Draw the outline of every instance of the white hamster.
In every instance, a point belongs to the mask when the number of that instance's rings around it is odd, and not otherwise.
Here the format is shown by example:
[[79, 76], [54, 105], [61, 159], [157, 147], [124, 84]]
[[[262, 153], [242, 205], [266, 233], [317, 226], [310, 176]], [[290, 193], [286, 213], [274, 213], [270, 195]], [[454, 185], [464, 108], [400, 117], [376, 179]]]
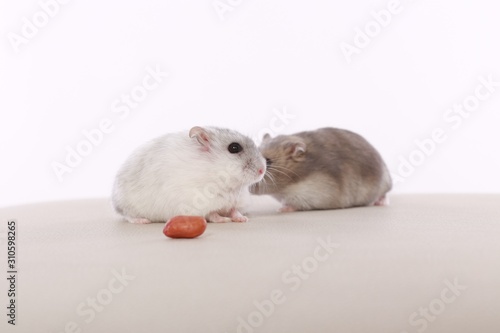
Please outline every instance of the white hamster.
[[252, 184], [262, 180], [266, 170], [266, 162], [253, 141], [249, 138], [233, 130], [214, 127], [201, 127], [195, 126], [189, 131], [167, 134], [151, 141], [135, 150], [125, 162], [117, 174], [113, 188], [112, 199], [116, 211], [132, 223], [164, 222], [176, 215], [190, 215], [203, 216], [210, 222], [244, 222], [248, 219], [238, 211], [239, 196]]

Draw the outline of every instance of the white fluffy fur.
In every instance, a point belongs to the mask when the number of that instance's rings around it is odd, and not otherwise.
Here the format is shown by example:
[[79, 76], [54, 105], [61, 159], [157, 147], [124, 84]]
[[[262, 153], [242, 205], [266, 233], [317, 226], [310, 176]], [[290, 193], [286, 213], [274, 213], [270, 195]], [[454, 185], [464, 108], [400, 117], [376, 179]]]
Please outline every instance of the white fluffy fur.
[[[258, 169], [265, 168], [265, 161], [251, 140], [235, 131], [211, 128], [206, 128], [211, 136], [208, 152], [195, 138], [190, 138], [188, 132], [168, 134], [152, 141], [137, 149], [124, 164], [117, 175], [113, 191], [113, 202], [117, 211], [129, 220], [140, 219], [147, 219], [153, 222], [163, 222], [176, 215], [194, 215], [208, 217], [213, 212], [226, 216], [238, 216], [237, 208], [240, 195], [251, 184], [260, 180], [264, 176], [258, 173]], [[238, 156], [227, 151], [227, 143], [232, 141], [246, 143], [245, 151]]]

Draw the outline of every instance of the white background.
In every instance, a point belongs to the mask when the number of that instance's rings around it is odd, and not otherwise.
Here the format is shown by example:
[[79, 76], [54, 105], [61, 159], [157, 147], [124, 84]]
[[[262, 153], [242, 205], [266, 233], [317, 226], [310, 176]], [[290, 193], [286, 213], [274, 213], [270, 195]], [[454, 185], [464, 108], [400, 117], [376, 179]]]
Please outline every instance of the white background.
[[[442, 0], [402, 1], [386, 26], [377, 25], [371, 12], [385, 10], [391, 1], [319, 1], [221, 0], [233, 10], [218, 14], [212, 0], [194, 1], [88, 1], [74, 0], [55, 8], [52, 0], [52, 14], [45, 23], [40, 3], [34, 0], [2, 1], [0, 9], [0, 113], [0, 206], [39, 201], [109, 196], [115, 172], [132, 149], [144, 142], [163, 133], [187, 129], [195, 125], [214, 125], [233, 128], [253, 137], [274, 124], [282, 125], [275, 133], [289, 133], [326, 126], [346, 128], [362, 134], [379, 150], [394, 174], [401, 173], [402, 160], [412, 156], [419, 164], [396, 184], [393, 192], [500, 192], [499, 126], [500, 86], [454, 129], [444, 117], [448, 109], [474, 95], [480, 75], [500, 82], [500, 6], [491, 0], [462, 1]], [[103, 119], [109, 119], [114, 127], [81, 163], [59, 181], [52, 167], [53, 162], [65, 163], [67, 146], [74, 148], [85, 139], [81, 131], [95, 129]], [[158, 67], [170, 75], [125, 117], [113, 112], [113, 104], [141, 84], [148, 68]], [[441, 128], [447, 137], [427, 155], [419, 154], [415, 141], [430, 138], [435, 128]], [[356, 31], [371, 28], [372, 37], [348, 60], [341, 50], [342, 42], [355, 46]], [[12, 41], [13, 33], [21, 37], [27, 21], [33, 22], [34, 15], [44, 25], [15, 48]], [[284, 110], [295, 117], [285, 123], [275, 122], [276, 113]]]

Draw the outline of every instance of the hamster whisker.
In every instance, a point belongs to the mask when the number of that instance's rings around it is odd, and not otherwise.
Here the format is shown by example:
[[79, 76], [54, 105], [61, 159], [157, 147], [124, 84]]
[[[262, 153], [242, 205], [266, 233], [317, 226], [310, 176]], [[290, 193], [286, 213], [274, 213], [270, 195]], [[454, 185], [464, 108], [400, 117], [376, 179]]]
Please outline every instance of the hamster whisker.
[[[266, 173], [266, 175], [270, 181], [271, 181], [274, 186], [276, 186], [277, 185], [273, 175], [269, 173]], [[267, 191], [267, 187], [269, 187], [269, 185], [266, 180], [266, 178], [265, 176], [263, 180], [266, 182], [262, 183], [265, 185]]]
[[[271, 167], [267, 168], [271, 171], [274, 171], [278, 173], [282, 174], [287, 177], [291, 180], [293, 179], [292, 177], [285, 172], [277, 169], [276, 167]], [[284, 169], [286, 169], [285, 167]]]
[[258, 185], [263, 186], [265, 183], [263, 178], [262, 180], [256, 183], [250, 185], [249, 187], [249, 191], [252, 192]]
[[277, 171], [279, 171], [276, 169], [280, 168], [280, 169], [291, 173], [298, 177], [300, 176], [295, 172], [290, 169], [286, 168], [287, 167], [272, 165], [274, 166], [270, 166], [269, 169], [273, 169]]

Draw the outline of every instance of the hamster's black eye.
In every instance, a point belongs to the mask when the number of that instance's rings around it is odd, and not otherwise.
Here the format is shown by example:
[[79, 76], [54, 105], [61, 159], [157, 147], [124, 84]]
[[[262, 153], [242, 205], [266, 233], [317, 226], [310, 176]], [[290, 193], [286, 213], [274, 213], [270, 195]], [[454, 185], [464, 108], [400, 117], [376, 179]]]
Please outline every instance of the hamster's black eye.
[[268, 158], [266, 158], [266, 166], [268, 167], [272, 164], [272, 160]]
[[232, 154], [238, 153], [244, 150], [243, 149], [239, 143], [234, 142], [228, 145], [228, 151]]

